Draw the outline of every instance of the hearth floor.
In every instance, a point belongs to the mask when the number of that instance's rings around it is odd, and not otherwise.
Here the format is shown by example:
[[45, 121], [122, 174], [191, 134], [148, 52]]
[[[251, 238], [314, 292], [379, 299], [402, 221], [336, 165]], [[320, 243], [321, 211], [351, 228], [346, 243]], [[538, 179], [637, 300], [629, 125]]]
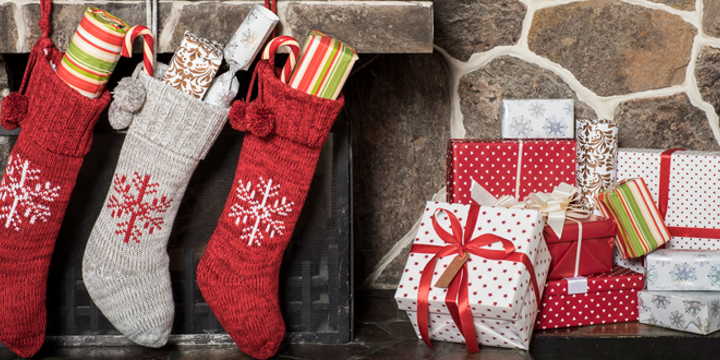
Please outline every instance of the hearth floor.
[[[485, 347], [478, 353], [468, 355], [463, 344], [433, 342], [434, 349], [427, 347], [416, 335], [404, 312], [398, 311], [392, 298], [393, 290], [371, 290], [356, 292], [355, 311], [355, 336], [353, 341], [347, 344], [329, 345], [283, 343], [275, 359], [329, 360], [340, 359], [412, 360], [419, 359], [453, 360], [470, 359], [477, 360], [580, 359], [720, 359], [720, 332], [710, 336], [700, 336], [637, 323], [638, 322], [572, 328], [556, 330], [536, 331], [533, 336], [530, 354], [526, 351]], [[139, 347], [122, 347], [54, 348], [46, 344], [34, 359], [200, 360], [252, 359], [234, 347], [214, 346], [168, 346], [158, 349]], [[11, 351], [0, 347], [0, 359], [19, 359]]]

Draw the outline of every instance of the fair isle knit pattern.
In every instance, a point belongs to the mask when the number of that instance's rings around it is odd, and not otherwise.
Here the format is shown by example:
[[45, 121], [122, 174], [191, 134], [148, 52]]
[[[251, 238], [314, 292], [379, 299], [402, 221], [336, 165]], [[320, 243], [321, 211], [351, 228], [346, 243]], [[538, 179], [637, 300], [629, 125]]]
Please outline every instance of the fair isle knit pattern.
[[321, 149], [344, 102], [342, 97], [338, 100], [325, 99], [296, 90], [281, 82], [268, 60], [262, 60], [257, 64], [258, 97], [245, 107], [243, 101], [236, 101], [231, 110], [231, 124], [236, 130], [246, 131], [235, 175], [234, 184], [218, 224], [198, 267], [197, 276], [200, 290], [211, 309], [242, 351], [255, 358], [266, 359], [275, 355], [285, 333], [285, 326], [280, 312], [278, 296], [279, 270], [284, 251], [289, 242], [307, 195]]
[[166, 248], [176, 214], [188, 183], [199, 161], [204, 158], [227, 120], [229, 110], [205, 103], [159, 81], [168, 67], [159, 63], [153, 79], [147, 75], [140, 64], [133, 75], [145, 86], [147, 96], [142, 109], [136, 114], [129, 128], [104, 205], [91, 233], [83, 258], [83, 278], [92, 300], [117, 329], [133, 341], [143, 346], [160, 347], [166, 343], [173, 323], [174, 305], [170, 283], [169, 260]]
[[[10, 350], [23, 357], [31, 357], [36, 354], [44, 342], [47, 319], [46, 294], [49, 265], [59, 231], [84, 157], [90, 149], [94, 126], [100, 114], [110, 102], [110, 92], [105, 90], [97, 99], [90, 99], [78, 93], [57, 76], [50, 63], [57, 64], [64, 54], [55, 48], [49, 37], [50, 0], [41, 0], [42, 19], [40, 25], [43, 35], [33, 46], [20, 91], [6, 96], [0, 109], [2, 126], [9, 129], [21, 126], [22, 130], [12, 150], [0, 187], [0, 280], [0, 339]], [[27, 102], [27, 111], [8, 114], [8, 109], [16, 108], [19, 102]]]

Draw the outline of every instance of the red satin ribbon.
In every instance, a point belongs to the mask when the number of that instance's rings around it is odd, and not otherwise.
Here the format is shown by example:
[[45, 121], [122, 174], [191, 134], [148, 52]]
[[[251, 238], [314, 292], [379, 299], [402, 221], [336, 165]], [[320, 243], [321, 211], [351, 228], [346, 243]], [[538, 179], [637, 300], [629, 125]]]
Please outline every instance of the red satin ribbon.
[[[668, 206], [670, 174], [671, 170], [672, 154], [678, 151], [682, 151], [685, 149], [674, 148], [664, 151], [661, 155], [658, 198], [658, 209], [663, 220], [665, 220]], [[695, 228], [689, 227], [667, 227], [672, 237], [692, 237], [697, 238], [720, 239], [720, 229]]]
[[[492, 234], [484, 234], [472, 239], [471, 238], [477, 219], [480, 206], [471, 204], [465, 229], [469, 230], [464, 232], [459, 220], [450, 211], [438, 208], [446, 213], [450, 222], [452, 234], [444, 230], [437, 221], [435, 214], [431, 217], [434, 230], [441, 239], [449, 244], [444, 246], [414, 244], [410, 251], [414, 253], [434, 254], [422, 272], [419, 287], [417, 305], [418, 326], [422, 337], [425, 343], [432, 348], [428, 331], [428, 303], [432, 277], [437, 259], [443, 257], [456, 254], [461, 257], [466, 252], [488, 259], [518, 262], [522, 263], [530, 273], [532, 286], [538, 303], [540, 299], [533, 263], [525, 253], [516, 252], [514, 245], [511, 241]], [[472, 318], [472, 312], [469, 305], [468, 286], [469, 288], [467, 261], [451, 282], [445, 299], [445, 303], [453, 319], [465, 340], [468, 353], [478, 352], [479, 348]], [[500, 241], [504, 250], [485, 249], [481, 247]]]

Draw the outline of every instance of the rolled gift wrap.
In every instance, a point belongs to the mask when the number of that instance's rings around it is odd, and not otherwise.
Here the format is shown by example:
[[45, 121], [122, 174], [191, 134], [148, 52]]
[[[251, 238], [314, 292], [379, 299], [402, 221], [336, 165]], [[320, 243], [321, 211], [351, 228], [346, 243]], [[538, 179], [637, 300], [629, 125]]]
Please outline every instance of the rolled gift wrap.
[[293, 88], [318, 97], [329, 99], [337, 99], [345, 82], [351, 71], [353, 65], [358, 58], [355, 49], [314, 29], [308, 37], [297, 65], [288, 84]]
[[193, 96], [198, 99], [202, 99], [210, 85], [218, 70], [223, 58], [223, 47], [217, 42], [203, 38], [186, 31], [180, 46], [174, 54], [169, 68], [162, 81], [169, 85]]
[[616, 239], [616, 245], [624, 259], [640, 257], [658, 248], [670, 239], [670, 234], [655, 204], [645, 183], [642, 178], [623, 180], [614, 187], [595, 196], [595, 200], [599, 208], [605, 217], [615, 218], [618, 228]]
[[617, 175], [618, 129], [617, 125], [614, 121], [602, 119], [594, 120], [578, 120], [576, 124], [577, 150], [577, 159], [576, 184], [581, 189], [583, 197], [583, 204], [590, 210], [595, 210], [595, 205], [592, 199], [595, 195], [611, 187], [616, 183]]
[[104, 11], [96, 8], [88, 7], [61, 61], [57, 67], [57, 75], [70, 86], [89, 98], [95, 98], [101, 95], [110, 76], [114, 70], [121, 55], [121, 51], [125, 36], [130, 27], [127, 23]]
[[501, 139], [574, 139], [574, 107], [572, 99], [503, 99], [501, 105]]
[[214, 79], [203, 99], [204, 102], [228, 108], [239, 91], [240, 85], [235, 75], [237, 71], [248, 69], [256, 56], [279, 20], [274, 13], [261, 5], [255, 4], [233, 36], [224, 48], [224, 57], [230, 69]]

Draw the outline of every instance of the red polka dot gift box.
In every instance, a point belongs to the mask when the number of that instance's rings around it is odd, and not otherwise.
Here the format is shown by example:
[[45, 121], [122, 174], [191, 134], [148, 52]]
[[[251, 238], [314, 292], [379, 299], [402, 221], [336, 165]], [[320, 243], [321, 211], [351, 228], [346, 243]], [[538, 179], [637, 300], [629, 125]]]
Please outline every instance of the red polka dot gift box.
[[471, 189], [476, 182], [496, 198], [506, 195], [514, 196], [518, 200], [524, 199], [528, 194], [538, 192], [551, 193], [555, 187], [563, 183], [574, 185], [576, 181], [576, 142], [572, 140], [479, 140], [451, 139], [449, 142], [447, 160], [447, 202], [466, 204], [474, 203]]
[[633, 178], [643, 178], [670, 233], [671, 238], [666, 246], [672, 249], [695, 250], [720, 250], [720, 187], [720, 152], [686, 151], [678, 149], [662, 150], [620, 148], [618, 156], [618, 181]]
[[544, 222], [539, 212], [526, 209], [428, 202], [425, 208], [395, 295], [399, 309], [406, 311], [419, 337], [429, 345], [431, 340], [465, 343], [469, 352], [478, 351], [478, 345], [511, 348], [528, 349], [532, 330], [551, 259], [542, 234]]
[[592, 215], [585, 218], [568, 219], [565, 222], [561, 237], [547, 224], [544, 229], [544, 235], [552, 260], [548, 277], [549, 280], [580, 276], [584, 276], [609, 272], [613, 269], [614, 243], [617, 227], [614, 219]]
[[535, 325], [536, 330], [561, 328], [634, 321], [638, 321], [638, 291], [642, 291], [644, 284], [644, 275], [616, 265], [612, 272], [591, 276], [548, 281], [544, 293]]

